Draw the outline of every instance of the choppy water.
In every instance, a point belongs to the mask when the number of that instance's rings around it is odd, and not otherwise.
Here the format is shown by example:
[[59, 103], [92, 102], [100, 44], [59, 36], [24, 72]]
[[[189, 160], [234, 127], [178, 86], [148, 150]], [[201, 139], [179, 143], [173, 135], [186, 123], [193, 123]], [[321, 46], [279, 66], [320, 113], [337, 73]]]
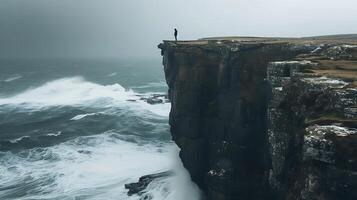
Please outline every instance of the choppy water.
[[174, 176], [156, 181], [150, 184], [146, 192], [156, 200], [192, 200], [200, 198], [197, 187], [191, 182], [178, 157], [178, 148], [170, 139], [168, 120], [170, 104], [150, 105], [139, 98], [155, 93], [165, 93], [167, 89], [165, 84], [160, 61], [124, 61], [53, 61], [28, 60], [24, 61], [0, 61], [0, 200], [20, 199], [25, 200], [56, 199], [60, 200], [75, 199], [117, 200], [128, 199], [139, 199], [138, 196], [127, 197], [124, 183], [135, 182], [142, 175], [170, 170], [176, 171]]

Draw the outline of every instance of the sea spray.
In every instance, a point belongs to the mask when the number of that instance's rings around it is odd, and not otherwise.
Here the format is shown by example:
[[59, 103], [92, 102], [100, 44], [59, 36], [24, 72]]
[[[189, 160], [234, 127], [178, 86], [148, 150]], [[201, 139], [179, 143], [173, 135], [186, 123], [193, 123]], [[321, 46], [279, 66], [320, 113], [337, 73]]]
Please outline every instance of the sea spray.
[[144, 192], [157, 200], [198, 200], [199, 191], [183, 167], [178, 155], [179, 150], [170, 138], [168, 119], [171, 104], [166, 102], [152, 105], [145, 100], [155, 94], [165, 94], [167, 90], [160, 63], [148, 68], [148, 61], [143, 66], [117, 67], [126, 63], [95, 66], [87, 67], [88, 63], [72, 65], [58, 63], [48, 65], [40, 63], [42, 67], [27, 67], [28, 63], [19, 63], [24, 65], [20, 71], [13, 68], [2, 71], [2, 81], [16, 74], [23, 77], [0, 85], [0, 200], [60, 199], [65, 200], [79, 199], [94, 200], [139, 200], [139, 196], [135, 195], [128, 197], [124, 184], [137, 181], [140, 176], [170, 170], [175, 172], [174, 176], [152, 182]]

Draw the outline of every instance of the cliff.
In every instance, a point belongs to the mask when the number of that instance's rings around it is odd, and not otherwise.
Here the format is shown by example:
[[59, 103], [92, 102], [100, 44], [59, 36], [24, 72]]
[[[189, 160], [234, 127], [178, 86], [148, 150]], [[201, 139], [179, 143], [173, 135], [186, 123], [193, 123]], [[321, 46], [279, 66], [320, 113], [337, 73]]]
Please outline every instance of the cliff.
[[207, 199], [217, 200], [258, 199], [357, 199], [357, 48], [355, 40], [349, 38], [345, 40], [341, 37], [337, 41], [323, 36], [322, 38], [220, 38], [175, 42], [166, 41], [158, 46], [162, 50], [164, 70], [169, 90], [169, 97], [172, 103], [169, 122], [173, 139], [181, 149], [180, 156], [184, 165], [190, 173], [193, 181], [197, 183], [206, 195]]

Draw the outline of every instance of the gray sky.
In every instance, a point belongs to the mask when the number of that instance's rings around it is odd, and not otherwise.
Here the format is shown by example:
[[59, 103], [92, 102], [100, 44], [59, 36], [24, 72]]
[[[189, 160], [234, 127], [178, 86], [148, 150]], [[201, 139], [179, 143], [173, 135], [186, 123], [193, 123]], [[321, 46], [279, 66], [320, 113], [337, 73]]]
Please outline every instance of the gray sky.
[[177, 27], [179, 31], [179, 39], [194, 39], [215, 36], [305, 36], [350, 33], [357, 33], [357, 0], [352, 0], [0, 0], [0, 57], [4, 58], [15, 57], [148, 57], [160, 56], [156, 46], [162, 39], [173, 39], [173, 28]]

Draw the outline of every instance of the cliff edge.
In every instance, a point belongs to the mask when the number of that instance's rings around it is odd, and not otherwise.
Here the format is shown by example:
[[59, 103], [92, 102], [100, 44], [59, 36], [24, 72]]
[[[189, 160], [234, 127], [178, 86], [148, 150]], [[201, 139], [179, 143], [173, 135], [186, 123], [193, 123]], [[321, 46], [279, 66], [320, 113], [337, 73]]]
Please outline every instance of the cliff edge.
[[357, 56], [357, 41], [350, 35], [346, 37], [274, 38], [235, 37], [225, 38], [214, 38], [179, 42], [165, 41], [158, 46], [162, 50], [164, 70], [169, 90], [169, 97], [172, 103], [169, 122], [173, 139], [181, 149], [180, 156], [184, 165], [190, 173], [192, 178], [205, 193], [207, 199], [217, 200], [256, 199], [357, 199]]

